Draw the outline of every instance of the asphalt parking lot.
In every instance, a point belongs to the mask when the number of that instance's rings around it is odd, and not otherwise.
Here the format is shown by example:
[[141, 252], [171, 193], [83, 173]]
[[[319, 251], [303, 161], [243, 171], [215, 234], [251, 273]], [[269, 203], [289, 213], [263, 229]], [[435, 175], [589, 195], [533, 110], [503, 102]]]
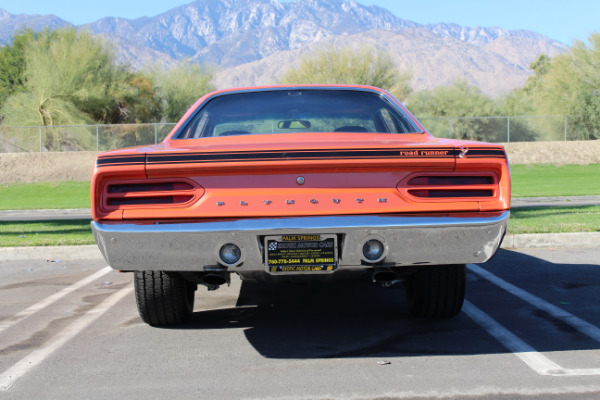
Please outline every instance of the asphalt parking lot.
[[534, 250], [501, 250], [493, 260], [483, 265], [469, 265], [467, 300], [461, 314], [452, 320], [431, 321], [410, 318], [401, 287], [381, 288], [366, 282], [343, 282], [319, 285], [268, 286], [234, 280], [231, 286], [211, 293], [199, 288], [193, 320], [184, 326], [167, 329], [152, 328], [139, 321], [132, 290], [132, 275], [109, 270], [101, 259], [80, 260], [0, 261], [0, 399], [46, 398], [50, 399], [87, 398], [327, 399], [487, 398], [599, 399], [600, 395], [600, 249], [538, 249]]

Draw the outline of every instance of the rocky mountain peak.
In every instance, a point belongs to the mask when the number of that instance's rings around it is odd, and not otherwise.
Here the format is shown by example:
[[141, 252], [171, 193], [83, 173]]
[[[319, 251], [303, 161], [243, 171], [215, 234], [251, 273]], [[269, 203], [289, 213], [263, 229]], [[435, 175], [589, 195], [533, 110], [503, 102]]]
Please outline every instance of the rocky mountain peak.
[[[565, 50], [566, 46], [534, 32], [524, 31], [509, 31], [496, 27], [477, 26], [473, 28], [443, 23], [424, 25], [396, 16], [384, 8], [364, 5], [354, 0], [296, 0], [288, 3], [275, 0], [196, 0], [155, 16], [130, 20], [121, 18], [103, 18], [83, 27], [116, 43], [118, 59], [140, 69], [150, 60], [167, 65], [182, 59], [211, 64], [223, 70], [235, 68], [237, 76], [230, 81], [223, 81], [223, 85], [269, 83], [275, 80], [275, 73], [285, 68], [281, 59], [293, 64], [295, 58], [306, 49], [313, 51], [321, 45], [346, 46], [356, 40], [368, 42], [392, 54], [402, 69], [414, 71], [414, 89], [447, 84], [458, 77], [470, 79], [477, 86], [486, 85], [486, 91], [500, 92], [526, 80], [529, 65], [541, 51], [553, 55]], [[36, 30], [48, 27], [71, 25], [54, 16], [14, 15], [0, 9], [0, 42], [7, 42], [13, 33], [22, 26], [29, 26]], [[502, 82], [497, 89], [492, 89], [486, 79], [494, 81]], [[276, 71], [264, 65], [265, 60], [277, 64]]]

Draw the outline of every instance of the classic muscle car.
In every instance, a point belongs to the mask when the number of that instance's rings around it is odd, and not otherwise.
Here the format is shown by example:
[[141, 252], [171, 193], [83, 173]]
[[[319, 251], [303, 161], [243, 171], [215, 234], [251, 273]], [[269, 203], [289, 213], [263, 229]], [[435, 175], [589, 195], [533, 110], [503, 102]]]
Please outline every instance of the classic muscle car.
[[506, 154], [502, 145], [434, 138], [401, 103], [385, 91], [374, 87], [339, 85], [304, 85], [232, 89], [210, 93], [196, 102], [161, 144], [112, 151], [98, 155], [91, 183], [92, 226], [97, 244], [110, 266], [117, 270], [134, 273], [135, 294], [141, 319], [153, 326], [181, 323], [193, 313], [195, 291], [200, 284], [211, 290], [229, 282], [232, 272], [244, 279], [276, 283], [296, 280], [369, 279], [384, 286], [403, 283], [411, 313], [416, 317], [447, 318], [459, 314], [464, 300], [466, 263], [482, 263], [493, 257], [505, 233], [510, 209], [510, 177]]

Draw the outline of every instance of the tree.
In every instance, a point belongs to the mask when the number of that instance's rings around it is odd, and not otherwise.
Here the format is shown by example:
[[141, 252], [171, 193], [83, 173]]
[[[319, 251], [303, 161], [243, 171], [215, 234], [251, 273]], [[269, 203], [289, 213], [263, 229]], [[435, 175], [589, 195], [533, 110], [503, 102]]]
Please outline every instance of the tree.
[[538, 91], [543, 83], [544, 77], [548, 72], [551, 61], [550, 57], [545, 54], [540, 54], [536, 60], [530, 63], [529, 69], [534, 73], [528, 78], [524, 87], [523, 86], [523, 90], [526, 94], [531, 95]]
[[[6, 125], [25, 126], [84, 125], [98, 123], [114, 123], [126, 121], [129, 117], [128, 108], [125, 99], [134, 95], [135, 90], [127, 83], [131, 75], [126, 68], [115, 63], [112, 49], [99, 39], [93, 37], [90, 33], [69, 28], [64, 28], [53, 31], [46, 30], [38, 34], [24, 48], [25, 68], [23, 74], [24, 81], [23, 89], [7, 98], [0, 111]], [[92, 141], [91, 135], [81, 132], [76, 135], [72, 131], [68, 134], [49, 129], [44, 146], [49, 149], [62, 147], [67, 144], [69, 148], [86, 148], [86, 141]]]
[[411, 73], [400, 73], [389, 55], [383, 51], [372, 47], [362, 47], [357, 50], [347, 47], [338, 49], [330, 48], [319, 50], [316, 54], [303, 57], [299, 61], [298, 67], [287, 70], [279, 81], [284, 84], [352, 84], [376, 86], [390, 92], [402, 101], [408, 96], [411, 91], [409, 84]]
[[[440, 136], [448, 137], [451, 126], [452, 138], [476, 140], [499, 141], [506, 137], [506, 122], [496, 119], [470, 117], [485, 117], [498, 116], [496, 106], [493, 100], [482, 93], [480, 89], [471, 85], [465, 80], [456, 80], [452, 85], [439, 87], [429, 90], [417, 92], [410, 96], [407, 102], [409, 108], [428, 128], [431, 132]], [[441, 117], [454, 118], [451, 122], [447, 119], [441, 120], [435, 120]]]
[[36, 40], [30, 42], [25, 49], [26, 68], [23, 75], [26, 81], [22, 92], [8, 98], [2, 110], [8, 125], [31, 125], [38, 126], [84, 124], [109, 121], [119, 107], [118, 101], [129, 89], [124, 78], [128, 75], [124, 69], [115, 64], [112, 51], [101, 41], [93, 37], [90, 33], [77, 31], [72, 28], [63, 28], [51, 32], [47, 30], [40, 33]]
[[532, 115], [534, 111], [531, 99], [526, 92], [524, 88], [518, 88], [495, 99], [495, 102], [498, 114], [504, 116], [525, 116]]
[[[553, 115], [568, 116], [569, 137], [573, 139], [600, 139], [600, 33], [593, 33], [588, 38], [589, 45], [581, 41], [576, 41], [566, 53], [556, 56], [550, 61], [541, 81], [531, 92], [537, 113], [541, 115]], [[554, 129], [562, 136], [563, 123]]]
[[532, 102], [530, 97], [527, 93], [525, 88], [517, 88], [511, 92], [500, 97], [495, 100], [496, 107], [498, 115], [507, 117], [506, 122], [511, 125], [508, 128], [507, 136], [510, 135], [510, 141], [535, 141], [539, 135], [539, 123], [543, 120], [535, 117], [531, 118], [534, 111]]
[[0, 107], [5, 100], [11, 95], [24, 89], [25, 83], [24, 71], [26, 66], [25, 53], [26, 47], [36, 38], [36, 34], [31, 29], [23, 29], [15, 34], [11, 40], [10, 44], [0, 47]]
[[184, 61], [165, 71], [158, 67], [155, 67], [148, 73], [156, 86], [156, 94], [158, 103], [160, 108], [159, 121], [166, 122], [177, 122], [185, 113], [199, 98], [215, 89], [212, 82], [214, 77], [214, 70], [209, 67]]
[[160, 121], [160, 100], [158, 96], [158, 90], [155, 86], [154, 82], [151, 77], [143, 73], [139, 72], [130, 76], [127, 83], [131, 86], [132, 91], [125, 97], [125, 101], [130, 107], [129, 122], [136, 123], [148, 123]]
[[452, 85], [433, 88], [435, 89], [417, 92], [410, 96], [407, 102], [412, 112], [423, 117], [462, 117], [485, 116], [492, 116], [496, 115], [495, 105], [492, 99], [484, 95], [479, 88], [469, 84], [465, 79], [457, 79]]

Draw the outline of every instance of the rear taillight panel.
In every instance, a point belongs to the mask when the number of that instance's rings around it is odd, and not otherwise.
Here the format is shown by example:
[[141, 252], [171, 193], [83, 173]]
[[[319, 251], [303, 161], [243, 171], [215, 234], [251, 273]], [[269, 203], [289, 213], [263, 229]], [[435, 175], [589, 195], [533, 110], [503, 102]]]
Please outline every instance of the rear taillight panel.
[[493, 173], [474, 173], [461, 175], [453, 174], [436, 173], [434, 174], [421, 174], [409, 177], [403, 181], [398, 185], [397, 189], [415, 199], [437, 201], [445, 199], [452, 200], [461, 199], [478, 199], [492, 200], [498, 197], [498, 177]]
[[152, 208], [158, 206], [162, 208], [169, 207], [184, 207], [198, 200], [204, 194], [204, 189], [193, 182], [185, 179], [178, 179], [174, 180], [148, 180], [143, 182], [137, 181], [110, 181], [105, 183], [102, 198], [103, 208], [108, 211], [123, 209]]

